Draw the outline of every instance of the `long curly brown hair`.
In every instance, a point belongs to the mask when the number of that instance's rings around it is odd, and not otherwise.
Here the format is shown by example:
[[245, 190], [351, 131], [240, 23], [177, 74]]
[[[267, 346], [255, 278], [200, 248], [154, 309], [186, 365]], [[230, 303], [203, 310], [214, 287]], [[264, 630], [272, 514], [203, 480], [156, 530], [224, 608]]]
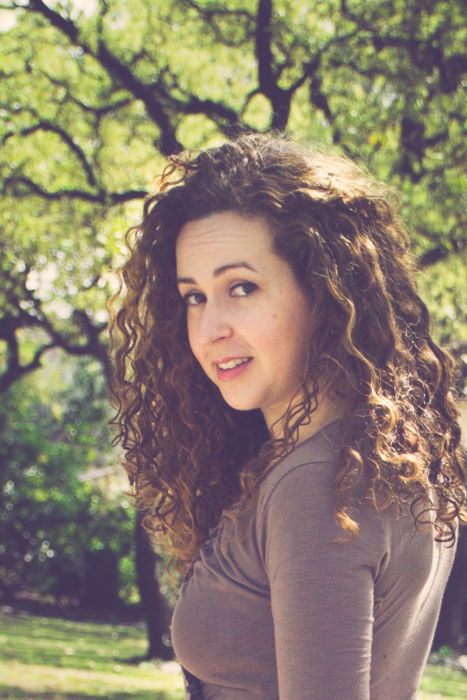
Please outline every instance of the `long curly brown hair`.
[[[349, 160], [312, 151], [283, 137], [272, 135], [244, 135], [218, 148], [172, 156], [156, 190], [145, 202], [143, 222], [127, 234], [130, 256], [122, 268], [119, 310], [113, 314], [111, 332], [115, 354], [114, 398], [119, 441], [124, 450], [126, 468], [147, 527], [162, 538], [182, 571], [223, 513], [241, 499], [250, 502], [267, 470], [295, 445], [299, 426], [308, 420], [318, 401], [318, 377], [328, 377], [330, 392], [338, 393], [347, 386], [340, 468], [336, 481], [336, 516], [346, 536], [355, 537], [359, 530], [352, 509], [354, 487], [361, 483], [376, 508], [409, 503], [418, 526], [432, 521], [437, 539], [453, 542], [465, 500], [465, 482], [460, 453], [460, 431], [451, 388], [452, 362], [430, 337], [428, 309], [416, 293], [408, 236], [387, 191]], [[304, 396], [287, 410], [282, 438], [271, 438], [259, 410], [239, 412], [229, 407], [199, 366], [190, 349], [186, 326], [186, 308], [176, 288], [175, 243], [181, 227], [189, 221], [221, 211], [264, 218], [270, 224], [276, 253], [289, 263], [297, 279], [312, 301], [314, 319]]]

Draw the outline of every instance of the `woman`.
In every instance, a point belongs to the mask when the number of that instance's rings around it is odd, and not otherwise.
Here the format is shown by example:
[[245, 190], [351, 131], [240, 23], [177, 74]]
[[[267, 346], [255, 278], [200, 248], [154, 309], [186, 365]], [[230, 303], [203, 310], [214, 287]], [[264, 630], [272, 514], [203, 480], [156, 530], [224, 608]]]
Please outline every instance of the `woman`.
[[246, 135], [215, 149], [173, 157], [156, 193], [148, 199], [123, 272], [125, 295], [113, 327], [123, 336], [116, 354], [119, 438], [126, 452], [126, 465], [148, 528], [165, 543], [185, 576], [172, 624], [174, 648], [186, 672], [188, 696], [211, 699], [350, 700], [398, 700], [415, 698], [454, 555], [456, 530], [464, 501], [464, 482], [459, 453], [459, 429], [450, 389], [451, 363], [429, 336], [427, 310], [414, 289], [407, 236], [383, 190], [349, 161], [312, 152], [281, 137]]

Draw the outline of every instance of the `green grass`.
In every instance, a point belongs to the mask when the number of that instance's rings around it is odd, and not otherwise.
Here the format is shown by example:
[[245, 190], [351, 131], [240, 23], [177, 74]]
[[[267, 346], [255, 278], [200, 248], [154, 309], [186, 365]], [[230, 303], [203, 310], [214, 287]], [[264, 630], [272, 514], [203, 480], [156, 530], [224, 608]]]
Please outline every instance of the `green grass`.
[[431, 666], [427, 666], [421, 686], [420, 700], [439, 700], [443, 699], [456, 700], [465, 700], [467, 697], [467, 674], [440, 666]]
[[[144, 663], [134, 666], [124, 662], [129, 658], [143, 654], [147, 646], [143, 627], [74, 622], [53, 618], [0, 614], [0, 698], [28, 700], [86, 700], [103, 697], [113, 700], [181, 700], [183, 696], [181, 675], [175, 663]], [[439, 666], [428, 666], [423, 679], [420, 700], [464, 700], [467, 696], [467, 675]]]
[[113, 700], [181, 700], [183, 696], [181, 675], [175, 663], [146, 663], [131, 665], [125, 663], [125, 659], [144, 654], [146, 647], [144, 630], [134, 626], [125, 626], [84, 622], [74, 622], [53, 618], [26, 616], [0, 615], [0, 698], [31, 700], [85, 700], [103, 697]]

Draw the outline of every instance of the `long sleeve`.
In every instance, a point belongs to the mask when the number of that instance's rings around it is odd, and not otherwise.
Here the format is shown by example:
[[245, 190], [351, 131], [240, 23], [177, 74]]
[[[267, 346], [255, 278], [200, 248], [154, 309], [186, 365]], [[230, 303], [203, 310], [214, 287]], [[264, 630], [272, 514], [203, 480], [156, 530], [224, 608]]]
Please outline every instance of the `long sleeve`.
[[333, 491], [336, 465], [331, 462], [300, 464], [275, 481], [262, 500], [258, 513], [258, 541], [270, 587], [280, 700], [337, 700], [369, 700], [374, 599], [374, 581], [384, 554], [384, 534], [377, 512], [366, 513], [359, 537], [348, 543], [337, 543], [332, 540], [344, 534], [335, 521], [335, 502]]
[[354, 540], [343, 544], [333, 541], [344, 534], [335, 521], [334, 481], [339, 464], [338, 424], [332, 424], [299, 445], [264, 476], [255, 506], [238, 515], [225, 514], [210, 541], [203, 545], [190, 577], [185, 582], [173, 617], [172, 636], [177, 654], [183, 666], [201, 681], [203, 697], [219, 700], [416, 700], [423, 668], [428, 655], [455, 549], [434, 541], [433, 531], [417, 530], [409, 506], [376, 511], [363, 498], [355, 507], [354, 516], [361, 530]]

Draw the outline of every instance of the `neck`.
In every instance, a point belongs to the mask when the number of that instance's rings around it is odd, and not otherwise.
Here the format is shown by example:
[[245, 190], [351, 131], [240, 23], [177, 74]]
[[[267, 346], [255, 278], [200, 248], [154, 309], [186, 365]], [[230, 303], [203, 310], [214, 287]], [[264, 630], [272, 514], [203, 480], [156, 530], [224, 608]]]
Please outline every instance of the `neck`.
[[[332, 400], [325, 396], [320, 396], [316, 410], [311, 413], [307, 422], [299, 426], [298, 432], [297, 445], [301, 443], [319, 431], [330, 423], [342, 417], [345, 413], [346, 408], [345, 403], [342, 399], [336, 399]], [[278, 438], [282, 437], [284, 428], [284, 416], [269, 426], [271, 437]]]

